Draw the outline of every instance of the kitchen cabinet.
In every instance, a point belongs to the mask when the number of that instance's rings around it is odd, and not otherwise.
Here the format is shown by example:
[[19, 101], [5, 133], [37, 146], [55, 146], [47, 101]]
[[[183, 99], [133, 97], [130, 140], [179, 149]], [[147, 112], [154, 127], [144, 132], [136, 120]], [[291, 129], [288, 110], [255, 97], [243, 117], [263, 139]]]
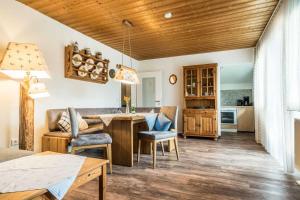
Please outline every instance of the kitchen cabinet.
[[253, 106], [240, 106], [242, 107], [237, 107], [237, 131], [242, 132], [254, 132], [255, 130], [254, 114], [254, 110]]

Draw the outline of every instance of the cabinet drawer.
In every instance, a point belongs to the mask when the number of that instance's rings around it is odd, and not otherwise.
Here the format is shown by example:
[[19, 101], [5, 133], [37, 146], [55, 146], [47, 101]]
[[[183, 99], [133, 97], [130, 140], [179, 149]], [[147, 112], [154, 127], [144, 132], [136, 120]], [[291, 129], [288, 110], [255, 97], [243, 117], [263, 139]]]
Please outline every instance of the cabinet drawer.
[[184, 109], [183, 112], [183, 114], [207, 114], [216, 115], [217, 111], [216, 113], [216, 110], [202, 109]]
[[102, 174], [102, 167], [99, 166], [99, 167], [90, 171], [80, 175], [80, 176], [76, 178], [75, 182], [73, 184], [71, 189], [74, 189], [94, 179], [98, 177]]

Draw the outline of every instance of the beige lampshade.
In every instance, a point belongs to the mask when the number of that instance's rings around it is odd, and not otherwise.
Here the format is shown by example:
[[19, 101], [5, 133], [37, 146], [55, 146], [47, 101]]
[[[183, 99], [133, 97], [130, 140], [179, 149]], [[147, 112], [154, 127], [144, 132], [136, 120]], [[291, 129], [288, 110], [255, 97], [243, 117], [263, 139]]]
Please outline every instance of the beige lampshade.
[[43, 56], [41, 52], [35, 44], [21, 43], [10, 42], [7, 48], [3, 59], [0, 65], [0, 72], [5, 74], [14, 79], [22, 79], [26, 76], [41, 78], [50, 78], [47, 66]]
[[117, 65], [117, 69], [115, 77], [115, 80], [119, 81], [126, 84], [139, 84], [139, 81], [136, 70], [132, 68], [129, 68], [125, 66], [121, 65]]

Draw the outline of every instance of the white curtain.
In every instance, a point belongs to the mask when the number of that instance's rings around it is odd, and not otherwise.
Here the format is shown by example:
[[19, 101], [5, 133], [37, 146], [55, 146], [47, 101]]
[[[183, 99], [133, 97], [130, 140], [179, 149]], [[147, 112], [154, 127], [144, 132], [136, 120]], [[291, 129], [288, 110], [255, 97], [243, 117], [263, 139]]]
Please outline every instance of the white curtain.
[[283, 1], [257, 46], [256, 53], [256, 57], [254, 75], [254, 96], [256, 124], [256, 140], [263, 145], [268, 152], [284, 167], [285, 171], [293, 172], [294, 155], [293, 150], [294, 141], [293, 132], [290, 127], [290, 114], [291, 110], [300, 110], [300, 0], [288, 0]]

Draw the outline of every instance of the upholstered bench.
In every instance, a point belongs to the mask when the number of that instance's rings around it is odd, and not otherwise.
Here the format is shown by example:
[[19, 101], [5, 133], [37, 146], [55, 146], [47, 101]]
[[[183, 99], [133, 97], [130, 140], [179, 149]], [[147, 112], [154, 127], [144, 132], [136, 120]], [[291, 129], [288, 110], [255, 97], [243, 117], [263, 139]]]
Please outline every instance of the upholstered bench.
[[[62, 112], [66, 111], [66, 109], [51, 109], [47, 111], [48, 122], [48, 126], [49, 132], [45, 133], [42, 138], [42, 151], [50, 151], [62, 153], [68, 153], [68, 147], [71, 141], [71, 133], [64, 132], [60, 131], [60, 130], [57, 124], [60, 118], [61, 118]], [[79, 132], [81, 133], [79, 134], [89, 134], [94, 132], [98, 132], [102, 130], [103, 130], [104, 126], [101, 120], [94, 120], [86, 119], [87, 122], [89, 126], [89, 128]], [[91, 109], [87, 108], [89, 109], [77, 109], [77, 113], [78, 111], [82, 116], [91, 114], [95, 114], [101, 112], [101, 113], [112, 112], [112, 111], [113, 110], [108, 108], [103, 110], [101, 109]]]
[[[52, 131], [54, 132], [49, 132], [44, 134], [42, 138], [42, 151], [50, 151], [62, 153], [68, 153], [68, 147], [71, 141], [71, 133], [59, 131]], [[83, 134], [91, 134], [96, 133], [103, 130], [104, 126], [102, 122], [101, 124], [101, 121], [99, 121], [98, 124], [89, 124], [89, 128], [79, 132], [79, 134], [85, 135]]]
[[[50, 109], [47, 111], [48, 125], [49, 132], [45, 133], [42, 138], [42, 151], [50, 151], [62, 153], [68, 153], [68, 147], [71, 141], [71, 133], [61, 132], [57, 124], [61, 117], [62, 113], [68, 109]], [[90, 115], [105, 114], [109, 114], [121, 112], [125, 112], [125, 108], [77, 108], [76, 111], [79, 112], [82, 117]], [[101, 130], [103, 130], [104, 126], [99, 119], [85, 119], [89, 126], [89, 128], [80, 132], [80, 134], [87, 134]], [[155, 112], [159, 112], [159, 108], [136, 108], [136, 112], [148, 112], [153, 109]]]

